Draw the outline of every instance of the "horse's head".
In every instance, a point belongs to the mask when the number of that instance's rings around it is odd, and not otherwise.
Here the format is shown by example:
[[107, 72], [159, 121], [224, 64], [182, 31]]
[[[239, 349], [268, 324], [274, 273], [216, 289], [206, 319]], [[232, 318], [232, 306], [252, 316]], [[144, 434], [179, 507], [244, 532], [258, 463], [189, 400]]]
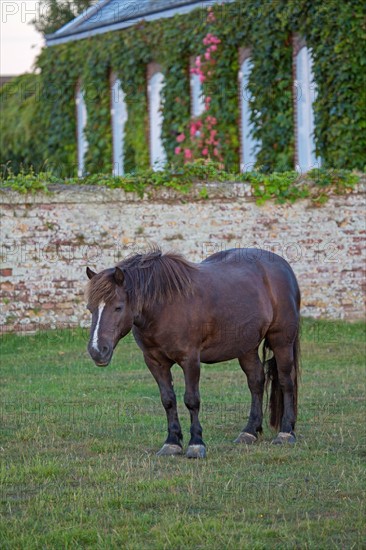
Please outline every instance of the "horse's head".
[[110, 363], [114, 349], [121, 338], [122, 338], [131, 330], [133, 323], [133, 314], [128, 302], [123, 271], [117, 267], [116, 268], [105, 270], [98, 274], [87, 268], [87, 275], [90, 280], [87, 291], [88, 303], [88, 308], [92, 314], [92, 320], [90, 338], [88, 345], [88, 351], [97, 366], [106, 366]]

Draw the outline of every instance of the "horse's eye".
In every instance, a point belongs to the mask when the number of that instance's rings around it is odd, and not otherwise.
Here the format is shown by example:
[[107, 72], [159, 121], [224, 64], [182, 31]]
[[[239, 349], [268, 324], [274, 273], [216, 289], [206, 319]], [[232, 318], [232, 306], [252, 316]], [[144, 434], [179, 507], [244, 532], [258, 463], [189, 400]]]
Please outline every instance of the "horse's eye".
[[118, 312], [122, 311], [122, 307], [118, 306], [120, 307], [117, 307], [116, 306], [115, 311]]

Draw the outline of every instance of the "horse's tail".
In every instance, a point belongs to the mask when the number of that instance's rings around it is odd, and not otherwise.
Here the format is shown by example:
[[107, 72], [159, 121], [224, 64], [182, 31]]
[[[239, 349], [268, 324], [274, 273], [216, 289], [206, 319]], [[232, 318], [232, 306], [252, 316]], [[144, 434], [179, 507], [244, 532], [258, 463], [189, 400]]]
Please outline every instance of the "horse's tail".
[[[268, 391], [268, 387], [271, 382], [271, 389], [269, 402], [270, 418], [270, 425], [278, 431], [280, 429], [280, 425], [284, 410], [284, 406], [283, 393], [279, 382], [277, 365], [275, 356], [268, 359], [268, 354], [272, 351], [267, 340], [265, 338], [263, 349], [263, 363], [265, 367], [266, 383], [266, 391]], [[293, 377], [294, 389], [294, 406], [295, 420], [297, 416], [298, 402], [298, 385], [300, 373], [300, 348], [299, 333], [298, 331], [293, 346], [293, 355], [294, 373]]]

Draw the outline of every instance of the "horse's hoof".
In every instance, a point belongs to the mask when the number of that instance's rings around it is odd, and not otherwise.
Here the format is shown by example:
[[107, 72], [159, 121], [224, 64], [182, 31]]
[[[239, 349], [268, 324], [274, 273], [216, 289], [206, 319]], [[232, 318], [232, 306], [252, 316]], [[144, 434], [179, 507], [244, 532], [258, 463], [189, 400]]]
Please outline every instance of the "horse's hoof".
[[291, 433], [285, 432], [279, 432], [279, 433], [276, 438], [272, 441], [272, 444], [278, 445], [285, 444], [292, 444], [296, 443], [296, 438], [294, 433], [290, 432]]
[[205, 458], [206, 456], [206, 449], [204, 445], [200, 444], [194, 444], [188, 446], [187, 452], [186, 454], [187, 458]]
[[250, 433], [246, 432], [241, 432], [237, 438], [234, 442], [235, 443], [244, 443], [248, 445], [250, 445], [256, 442], [257, 441], [257, 437]]
[[179, 445], [166, 443], [163, 446], [156, 454], [158, 455], [156, 456], [172, 456], [181, 455], [183, 451], [182, 452], [182, 448]]

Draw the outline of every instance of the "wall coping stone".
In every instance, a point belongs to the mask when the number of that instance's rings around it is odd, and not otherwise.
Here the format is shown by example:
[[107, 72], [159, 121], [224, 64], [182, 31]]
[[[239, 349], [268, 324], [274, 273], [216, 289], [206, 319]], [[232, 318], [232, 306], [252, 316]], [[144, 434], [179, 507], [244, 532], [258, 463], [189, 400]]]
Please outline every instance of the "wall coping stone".
[[[121, 188], [113, 189], [101, 186], [87, 185], [72, 185], [62, 184], [50, 185], [48, 194], [40, 191], [32, 193], [21, 193], [8, 188], [0, 188], [0, 205], [28, 204], [46, 204], [65, 203], [74, 204], [82, 202], [94, 203], [117, 202], [133, 203], [138, 202], [182, 202], [199, 201], [206, 202], [212, 200], [231, 200], [235, 198], [246, 198], [250, 201], [255, 201], [250, 183], [242, 182], [228, 182], [209, 182], [195, 183], [187, 193], [169, 187], [147, 187], [142, 197], [135, 192], [127, 192]], [[351, 189], [345, 190], [343, 194], [364, 194], [366, 190], [366, 174], [362, 174], [358, 183]], [[203, 198], [200, 194], [203, 189], [207, 190], [208, 198]], [[330, 193], [329, 196], [339, 196], [335, 193]], [[310, 199], [297, 199], [301, 201]], [[307, 180], [302, 180], [303, 184]]]

